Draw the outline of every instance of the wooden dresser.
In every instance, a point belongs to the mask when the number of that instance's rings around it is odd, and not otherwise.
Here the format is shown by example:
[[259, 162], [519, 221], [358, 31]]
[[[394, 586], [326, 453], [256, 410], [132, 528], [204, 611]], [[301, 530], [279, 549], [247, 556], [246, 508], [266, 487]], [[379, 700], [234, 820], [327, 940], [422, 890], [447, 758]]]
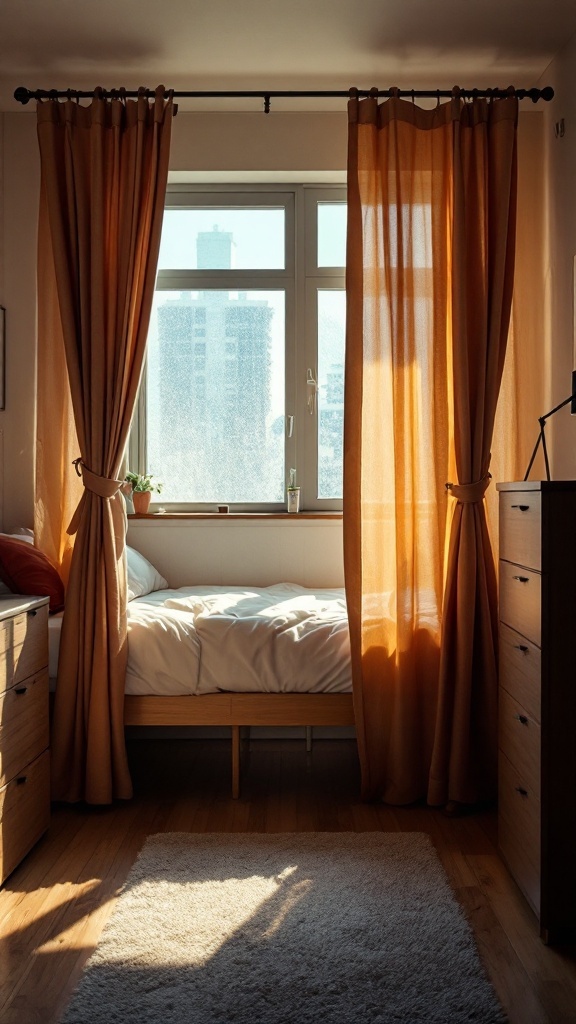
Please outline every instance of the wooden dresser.
[[0, 601], [0, 884], [7, 877], [48, 827], [50, 813], [49, 752], [48, 641], [48, 598], [2, 597]]
[[576, 481], [526, 481], [498, 484], [500, 548], [499, 575], [500, 660], [499, 707], [499, 845], [502, 856], [538, 918], [543, 940], [552, 943], [576, 940]]

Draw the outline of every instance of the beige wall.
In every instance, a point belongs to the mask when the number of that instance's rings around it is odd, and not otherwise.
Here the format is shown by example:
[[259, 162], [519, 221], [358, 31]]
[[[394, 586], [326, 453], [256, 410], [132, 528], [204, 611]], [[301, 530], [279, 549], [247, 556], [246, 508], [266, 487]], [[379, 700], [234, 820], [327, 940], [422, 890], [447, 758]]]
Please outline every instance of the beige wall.
[[345, 170], [347, 151], [347, 112], [269, 113], [178, 113], [174, 121], [171, 146], [170, 168], [175, 171], [220, 170], [274, 171], [324, 171]]
[[[0, 305], [5, 306], [6, 300], [4, 278], [4, 187], [3, 183], [4, 163], [4, 115], [0, 113]], [[0, 409], [0, 530], [3, 530], [3, 495], [4, 473], [4, 460], [3, 456], [4, 442], [4, 414]]]
[[313, 587], [338, 587], [344, 584], [341, 519], [302, 519], [295, 516], [290, 519], [262, 519], [255, 525], [249, 520], [222, 517], [209, 519], [156, 521], [136, 519], [130, 521], [127, 542], [146, 556], [173, 587], [201, 584], [267, 586], [282, 581]]
[[[545, 207], [545, 302], [547, 334], [543, 341], [551, 353], [547, 404], [543, 412], [547, 412], [571, 393], [571, 372], [575, 365], [574, 354], [574, 259], [576, 255], [576, 35], [554, 59], [542, 78], [540, 84], [553, 86], [556, 94], [551, 102], [544, 105]], [[552, 477], [559, 479], [576, 479], [576, 417], [570, 416], [569, 407], [555, 415], [548, 427], [552, 457]], [[565, 136], [555, 137], [554, 125], [564, 119]]]
[[3, 529], [32, 525], [33, 511], [33, 479], [35, 424], [36, 314], [35, 292], [36, 282], [36, 235], [39, 185], [39, 168], [35, 116], [32, 112], [3, 114], [3, 140], [2, 253], [3, 275], [1, 299], [6, 309], [6, 408], [0, 415], [0, 428], [3, 434]]

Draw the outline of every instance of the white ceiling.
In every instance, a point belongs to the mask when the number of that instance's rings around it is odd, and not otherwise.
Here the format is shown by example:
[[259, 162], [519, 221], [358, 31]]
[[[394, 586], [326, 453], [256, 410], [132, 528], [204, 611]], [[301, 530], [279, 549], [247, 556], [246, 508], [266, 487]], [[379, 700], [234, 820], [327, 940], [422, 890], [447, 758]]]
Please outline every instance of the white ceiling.
[[[508, 86], [531, 87], [544, 74], [550, 61], [576, 31], [576, 0], [311, 0], [32, 0], [0, 0], [0, 110], [21, 109], [12, 98], [16, 86], [35, 88], [152, 87], [159, 83], [183, 90], [304, 89], [318, 90], [399, 86], [429, 88]], [[180, 109], [221, 109], [222, 102], [180, 101]], [[302, 109], [302, 101], [277, 99], [272, 109]], [[259, 99], [224, 106], [260, 110]], [[334, 102], [307, 101], [307, 107], [334, 108]]]

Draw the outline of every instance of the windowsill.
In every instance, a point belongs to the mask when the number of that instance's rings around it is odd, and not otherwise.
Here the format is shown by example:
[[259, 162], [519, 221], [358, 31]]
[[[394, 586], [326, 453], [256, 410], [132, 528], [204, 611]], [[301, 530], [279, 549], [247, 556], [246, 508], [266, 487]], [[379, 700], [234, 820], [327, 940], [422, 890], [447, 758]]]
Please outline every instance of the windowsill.
[[233, 520], [245, 519], [250, 520], [289, 520], [293, 521], [326, 519], [333, 520], [342, 520], [342, 511], [320, 511], [304, 511], [296, 513], [280, 512], [230, 512], [226, 513], [210, 512], [153, 512], [144, 514], [134, 513], [128, 513], [129, 520], [159, 521], [164, 520]]

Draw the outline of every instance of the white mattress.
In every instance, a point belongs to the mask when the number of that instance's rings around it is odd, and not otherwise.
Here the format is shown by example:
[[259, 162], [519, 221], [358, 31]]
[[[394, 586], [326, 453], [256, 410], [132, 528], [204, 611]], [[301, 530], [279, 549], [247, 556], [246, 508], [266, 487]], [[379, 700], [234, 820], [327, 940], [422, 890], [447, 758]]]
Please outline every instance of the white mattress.
[[[157, 591], [131, 601], [128, 606], [129, 652], [126, 685], [127, 694], [188, 695], [225, 691], [248, 692], [351, 692], [351, 680], [349, 638], [344, 589], [311, 589], [285, 583], [263, 588], [206, 586]], [[50, 618], [50, 676], [56, 675], [61, 616]]]

